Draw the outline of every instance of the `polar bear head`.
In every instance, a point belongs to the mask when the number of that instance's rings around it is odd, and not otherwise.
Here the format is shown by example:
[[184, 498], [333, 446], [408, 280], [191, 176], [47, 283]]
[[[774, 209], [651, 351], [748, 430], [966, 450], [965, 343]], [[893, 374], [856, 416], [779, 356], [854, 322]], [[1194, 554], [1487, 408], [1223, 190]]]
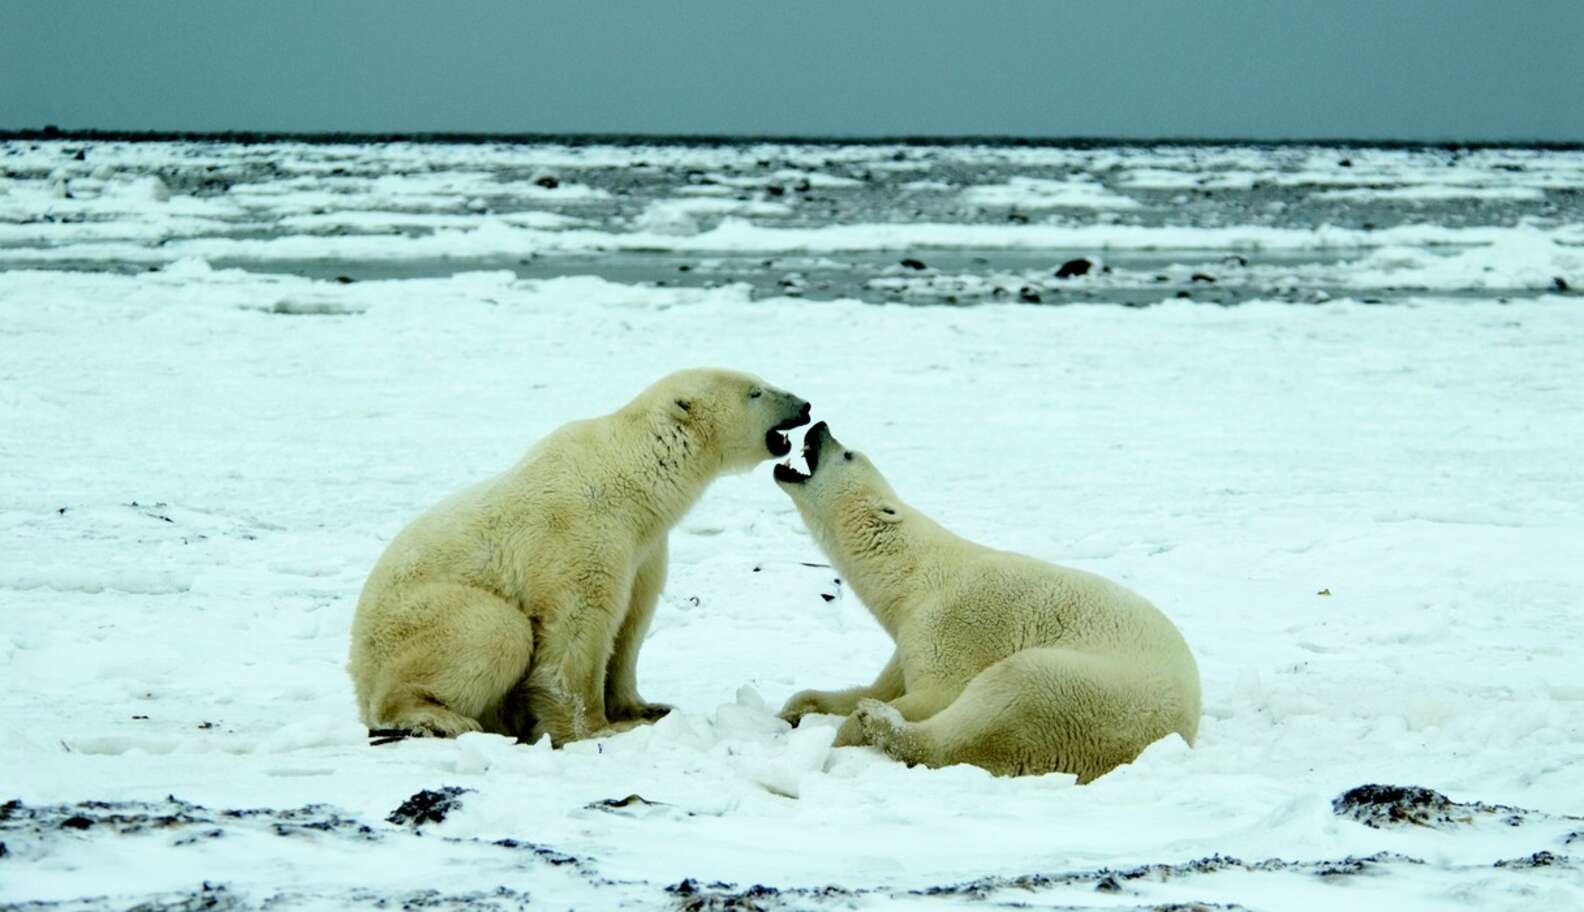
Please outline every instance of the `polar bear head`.
[[766, 459], [788, 455], [792, 449], [786, 431], [810, 422], [810, 402], [746, 373], [715, 369], [692, 369], [671, 374], [650, 387], [639, 399], [645, 399], [705, 450], [719, 456], [721, 471], [744, 471]]
[[827, 554], [860, 556], [888, 551], [903, 544], [905, 520], [914, 514], [897, 497], [891, 486], [865, 455], [844, 446], [832, 434], [824, 421], [815, 424], [805, 435], [803, 454], [808, 471], [803, 473], [788, 462], [777, 464], [773, 474], [778, 484], [791, 497], [810, 530]]

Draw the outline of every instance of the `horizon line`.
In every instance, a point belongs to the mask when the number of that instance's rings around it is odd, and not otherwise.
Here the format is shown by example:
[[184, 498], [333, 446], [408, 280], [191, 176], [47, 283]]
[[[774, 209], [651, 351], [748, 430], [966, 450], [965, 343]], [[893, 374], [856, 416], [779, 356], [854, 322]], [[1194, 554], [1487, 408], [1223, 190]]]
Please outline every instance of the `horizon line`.
[[152, 130], [84, 128], [65, 129], [50, 124], [40, 128], [0, 129], [0, 141], [169, 142], [226, 142], [244, 145], [293, 142], [315, 145], [409, 143], [462, 144], [660, 145], [691, 146], [754, 144], [836, 146], [974, 146], [1068, 148], [1096, 148], [1138, 146], [1208, 147], [1217, 146], [1310, 146], [1397, 149], [1531, 149], [1551, 151], [1584, 151], [1584, 140], [1492, 139], [1406, 139], [1342, 137], [1295, 137], [1261, 138], [1167, 136], [1149, 138], [1131, 137], [993, 134], [903, 134], [885, 135], [717, 133], [657, 133], [582, 131], [442, 131]]

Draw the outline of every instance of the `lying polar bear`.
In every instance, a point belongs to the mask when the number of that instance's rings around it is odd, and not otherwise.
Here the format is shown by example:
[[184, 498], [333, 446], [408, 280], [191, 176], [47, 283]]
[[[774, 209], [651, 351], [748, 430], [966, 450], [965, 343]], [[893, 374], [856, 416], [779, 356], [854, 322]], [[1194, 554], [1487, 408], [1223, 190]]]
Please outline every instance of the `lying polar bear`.
[[822, 421], [806, 433], [807, 476], [786, 463], [775, 466], [774, 478], [793, 500], [817, 542], [897, 645], [894, 654], [872, 685], [839, 691], [804, 691], [790, 698], [780, 716], [793, 724], [809, 712], [849, 715], [836, 736], [835, 745], [871, 745], [910, 765], [974, 764], [1000, 776], [1068, 771], [1085, 783], [1135, 758], [1147, 745], [1175, 731], [1192, 744], [1200, 716], [1200, 684], [1195, 660], [1175, 626], [1144, 598], [1101, 577], [963, 540], [900, 501], [876, 468], [863, 455], [842, 447]]
[[349, 664], [363, 721], [372, 729], [449, 737], [478, 729], [536, 740], [546, 733], [555, 745], [660, 718], [669, 708], [642, 700], [635, 682], [638, 654], [667, 571], [667, 534], [716, 476], [790, 453], [786, 430], [809, 422], [810, 403], [743, 373], [692, 369], [664, 377], [611, 415], [565, 424], [535, 445], [514, 468], [443, 501], [419, 517], [390, 543], [363, 587], [353, 624]]

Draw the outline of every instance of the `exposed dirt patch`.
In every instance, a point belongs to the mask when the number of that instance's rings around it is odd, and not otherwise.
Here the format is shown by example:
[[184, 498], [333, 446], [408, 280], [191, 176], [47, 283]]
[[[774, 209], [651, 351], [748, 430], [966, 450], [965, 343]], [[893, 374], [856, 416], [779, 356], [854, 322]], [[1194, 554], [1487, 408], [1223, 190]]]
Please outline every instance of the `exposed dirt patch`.
[[20, 842], [43, 838], [63, 830], [92, 835], [128, 836], [159, 832], [181, 832], [177, 846], [220, 833], [227, 824], [239, 822], [265, 826], [277, 836], [332, 832], [361, 839], [374, 839], [376, 834], [370, 827], [326, 805], [313, 804], [287, 809], [266, 808], [214, 810], [170, 796], [160, 802], [118, 802], [86, 801], [73, 804], [29, 806], [15, 799], [0, 806], [0, 830], [20, 834]]

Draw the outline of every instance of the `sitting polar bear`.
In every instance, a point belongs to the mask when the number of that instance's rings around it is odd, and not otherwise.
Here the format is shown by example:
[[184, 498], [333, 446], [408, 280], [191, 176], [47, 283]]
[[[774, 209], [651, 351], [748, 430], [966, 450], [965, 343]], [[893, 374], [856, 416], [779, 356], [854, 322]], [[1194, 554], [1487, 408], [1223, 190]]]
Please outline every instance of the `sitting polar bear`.
[[844, 448], [821, 421], [807, 432], [804, 448], [807, 476], [788, 464], [777, 465], [774, 478], [793, 500], [819, 545], [896, 643], [895, 653], [871, 686], [838, 691], [805, 691], [790, 698], [780, 716], [795, 725], [808, 712], [849, 715], [836, 735], [836, 745], [872, 745], [901, 761], [935, 767], [968, 762], [1000, 776], [1068, 771], [1085, 783], [1135, 758], [1147, 745], [1175, 731], [1192, 744], [1200, 715], [1200, 685], [1196, 663], [1176, 627], [1144, 598], [1104, 578], [963, 540], [901, 502], [865, 456]]
[[635, 679], [638, 654], [667, 571], [667, 534], [716, 476], [790, 453], [786, 430], [809, 422], [810, 403], [746, 374], [716, 370], [689, 370], [666, 376], [610, 415], [563, 425], [534, 446], [513, 469], [444, 500], [419, 517], [390, 543], [363, 587], [352, 628], [349, 666], [363, 720], [370, 728], [442, 737], [480, 730], [535, 739], [547, 733], [555, 745], [659, 718], [669, 708], [642, 700]]

